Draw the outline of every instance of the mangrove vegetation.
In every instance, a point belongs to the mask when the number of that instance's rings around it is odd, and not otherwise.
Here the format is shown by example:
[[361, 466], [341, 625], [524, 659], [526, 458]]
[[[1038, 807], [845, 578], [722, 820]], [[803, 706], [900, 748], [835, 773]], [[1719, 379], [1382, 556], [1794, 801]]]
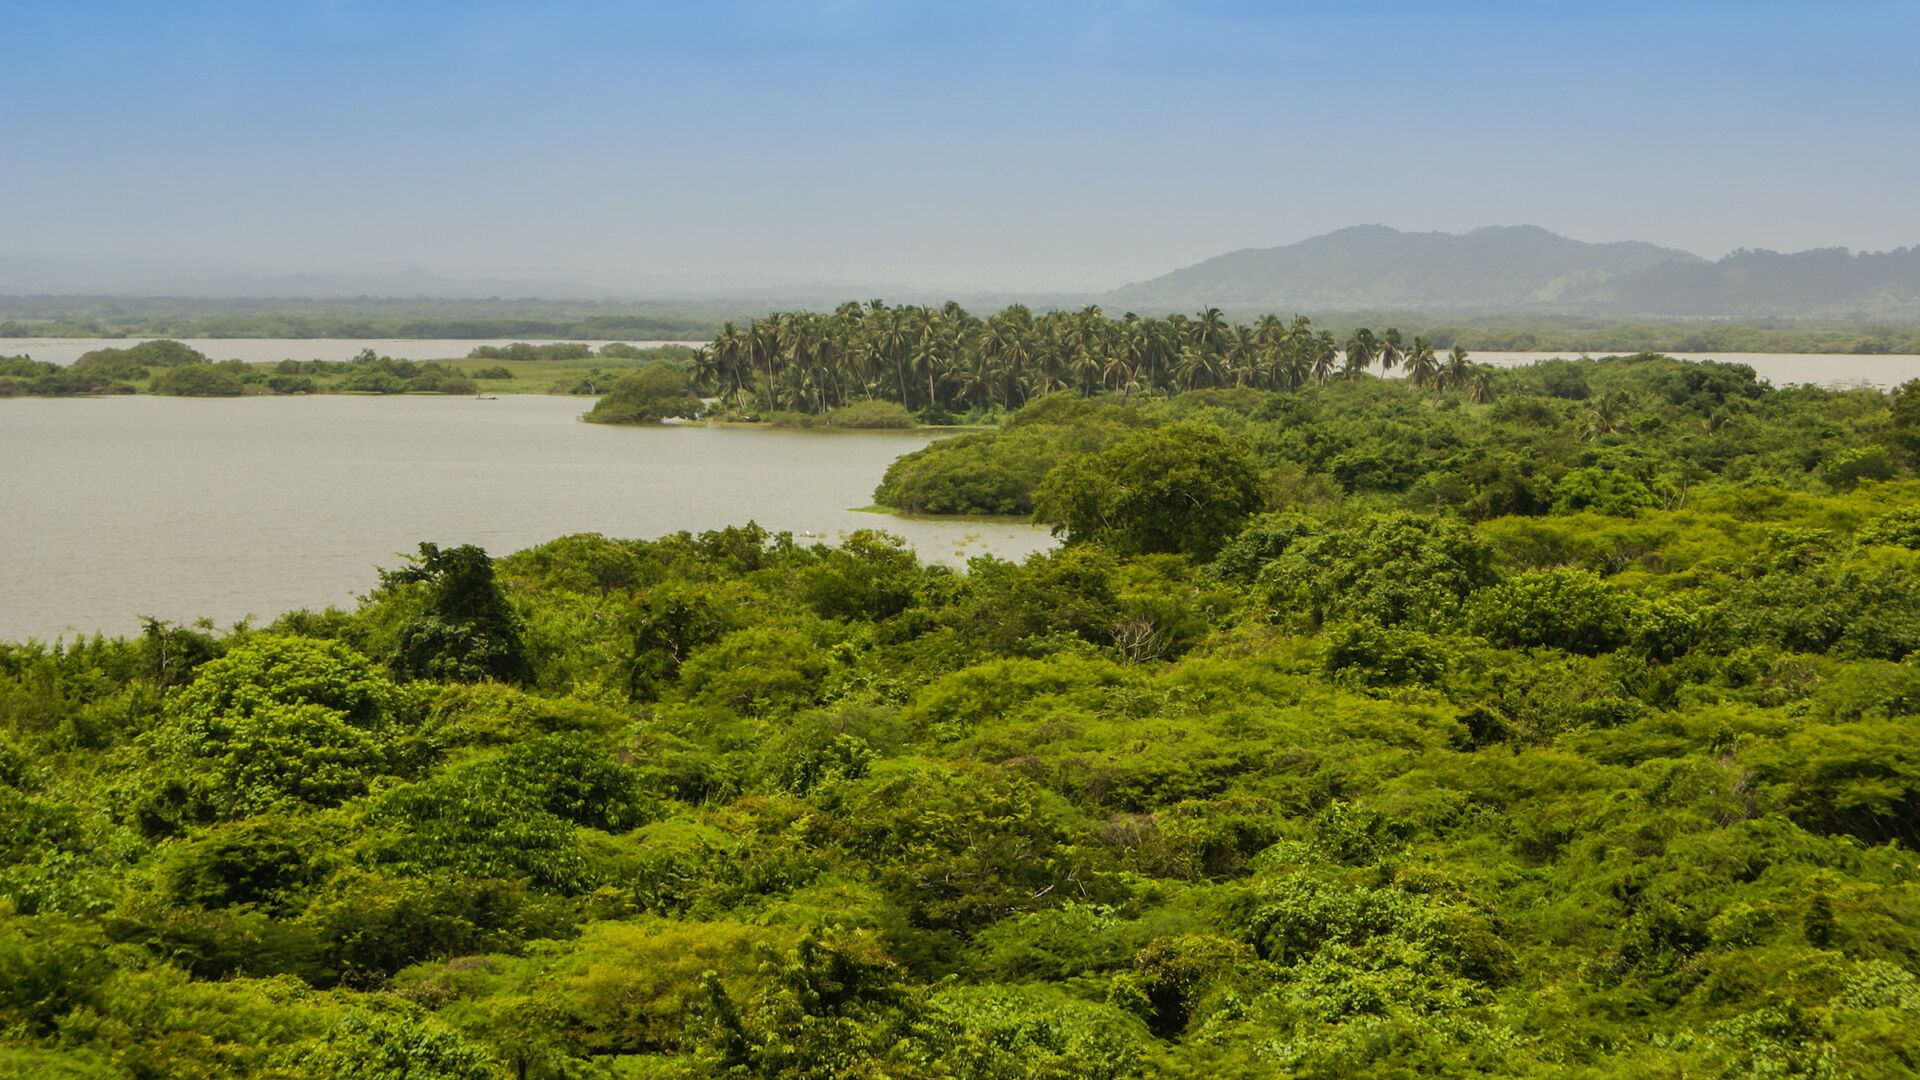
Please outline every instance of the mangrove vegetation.
[[[1002, 430], [947, 440], [904, 460], [885, 484], [939, 509], [1032, 507], [1065, 542], [1025, 561], [935, 567], [879, 531], [817, 546], [750, 526], [639, 541], [575, 535], [494, 560], [475, 547], [424, 545], [352, 607], [225, 629], [150, 624], [137, 638], [0, 645], [0, 1073], [34, 1077], [852, 1077], [997, 1078], [1545, 1076], [1906, 1077], [1920, 1058], [1920, 393], [1770, 388], [1741, 368], [1638, 358], [1534, 367], [1439, 383], [1340, 377], [1279, 390], [1206, 374], [1212, 389], [1082, 397], [1069, 364], [1064, 389], [996, 375], [1018, 410]], [[917, 406], [967, 404], [964, 389], [883, 365], [876, 378]], [[671, 370], [647, 369], [653, 394], [609, 397], [655, 413], [684, 399]], [[779, 369], [734, 393], [787, 395], [810, 384]], [[1152, 379], [1190, 377], [1189, 343], [1155, 358]]]

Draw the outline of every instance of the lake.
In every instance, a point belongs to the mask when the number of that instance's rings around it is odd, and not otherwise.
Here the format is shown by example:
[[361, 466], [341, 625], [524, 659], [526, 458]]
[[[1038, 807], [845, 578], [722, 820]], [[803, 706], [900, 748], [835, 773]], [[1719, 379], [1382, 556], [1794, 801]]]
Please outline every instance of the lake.
[[[583, 339], [294, 339], [268, 338], [176, 338], [216, 361], [235, 359], [251, 362], [273, 362], [286, 359], [339, 361], [350, 359], [366, 348], [395, 359], [432, 360], [463, 358], [477, 346], [503, 346], [519, 340], [542, 345], [556, 340], [579, 341]], [[102, 348], [125, 348], [149, 339], [138, 337], [121, 338], [0, 338], [0, 355], [27, 355], [36, 360], [69, 366], [84, 353]], [[667, 344], [704, 345], [705, 341], [629, 341], [638, 348]], [[609, 342], [586, 341], [596, 348]]]
[[291, 609], [351, 603], [419, 542], [477, 543], [500, 555], [577, 531], [640, 538], [747, 523], [828, 541], [860, 528], [880, 528], [907, 538], [924, 559], [957, 563], [981, 553], [1016, 559], [1052, 545], [1047, 531], [1019, 522], [907, 519], [861, 512], [891, 460], [940, 436], [926, 432], [819, 432], [705, 426], [611, 427], [578, 422], [586, 403], [576, 397], [504, 396], [497, 400], [419, 396], [302, 396], [204, 400], [134, 396], [94, 399], [13, 399], [0, 406], [0, 640], [133, 632], [144, 614], [175, 621], [209, 616], [223, 627], [249, 614], [268, 620]]

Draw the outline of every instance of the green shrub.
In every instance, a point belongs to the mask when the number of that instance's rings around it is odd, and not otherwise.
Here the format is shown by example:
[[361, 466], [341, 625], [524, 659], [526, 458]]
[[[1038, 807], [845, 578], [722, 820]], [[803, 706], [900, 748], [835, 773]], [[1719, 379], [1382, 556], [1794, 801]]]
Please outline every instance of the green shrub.
[[175, 396], [239, 396], [245, 386], [242, 374], [225, 366], [196, 362], [167, 368], [154, 377], [153, 388], [156, 393]]
[[672, 418], [690, 418], [699, 415], [703, 407], [698, 398], [693, 395], [684, 370], [662, 363], [654, 363], [639, 371], [619, 378], [607, 393], [584, 417], [588, 422], [616, 424], [649, 424]]

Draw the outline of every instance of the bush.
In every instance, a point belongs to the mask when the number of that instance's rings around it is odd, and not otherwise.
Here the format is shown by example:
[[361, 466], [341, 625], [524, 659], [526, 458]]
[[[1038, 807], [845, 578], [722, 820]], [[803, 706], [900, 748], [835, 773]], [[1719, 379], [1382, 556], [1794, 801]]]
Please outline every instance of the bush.
[[389, 596], [413, 595], [423, 607], [400, 627], [394, 661], [396, 669], [409, 676], [463, 682], [491, 679], [522, 683], [532, 676], [521, 634], [521, 621], [497, 587], [492, 562], [484, 550], [471, 544], [445, 548], [423, 542], [409, 567], [381, 573], [382, 591]]
[[224, 365], [217, 365], [202, 362], [184, 364], [164, 370], [153, 379], [153, 388], [156, 393], [177, 396], [239, 396], [244, 390], [244, 380], [242, 374]]
[[1629, 474], [1617, 469], [1591, 467], [1572, 470], [1563, 476], [1555, 486], [1552, 511], [1557, 514], [1567, 514], [1589, 509], [1606, 515], [1630, 517], [1639, 511], [1660, 505], [1658, 498], [1646, 484]]
[[153, 836], [174, 833], [187, 824], [236, 819], [279, 807], [332, 807], [367, 792], [374, 777], [407, 773], [420, 751], [405, 739], [399, 722], [409, 699], [378, 667], [346, 646], [298, 638], [261, 637], [199, 667], [191, 684], [168, 702], [164, 722], [140, 740], [150, 762], [130, 783], [128, 800], [140, 829]]
[[[468, 357], [474, 359], [491, 359], [521, 361], [552, 361], [584, 359], [594, 355], [592, 347], [581, 342], [558, 342], [538, 345], [522, 342], [517, 342], [504, 346], [477, 346], [470, 350]], [[622, 355], [603, 351], [602, 355]]]
[[1474, 631], [1501, 645], [1526, 648], [1543, 646], [1591, 655], [1621, 647], [1631, 640], [1633, 607], [1631, 599], [1586, 570], [1558, 569], [1524, 573], [1475, 596], [1469, 618]]
[[1054, 462], [1068, 453], [1064, 448], [1044, 445], [1048, 440], [979, 434], [944, 440], [899, 458], [890, 465], [874, 495], [877, 504], [910, 513], [990, 515], [1026, 514], [1032, 511], [1031, 493]]
[[408, 384], [407, 389], [411, 392], [436, 393], [451, 395], [470, 395], [478, 392], [478, 386], [473, 380], [456, 374], [445, 372], [430, 372], [419, 375]]
[[1872, 519], [1856, 532], [1856, 539], [1862, 544], [1882, 544], [1920, 550], [1920, 508], [1908, 507], [1894, 510]]
[[382, 370], [363, 369], [354, 372], [341, 381], [338, 387], [341, 391], [378, 394], [394, 394], [406, 392], [408, 386], [406, 379]]
[[116, 367], [137, 366], [172, 367], [209, 363], [206, 354], [171, 339], [155, 339], [125, 348], [108, 348], [90, 351], [76, 360], [74, 367]]
[[1322, 667], [1336, 681], [1364, 688], [1379, 688], [1436, 682], [1446, 670], [1448, 653], [1440, 641], [1423, 633], [1362, 622], [1329, 629]]
[[617, 424], [649, 424], [672, 418], [688, 418], [698, 416], [702, 408], [700, 400], [693, 395], [685, 372], [668, 364], [656, 363], [635, 373], [621, 377], [584, 418], [587, 422]]
[[731, 633], [717, 642], [694, 652], [681, 667], [681, 680], [693, 699], [744, 712], [759, 713], [789, 709], [813, 702], [819, 695], [821, 681], [831, 669], [832, 661], [824, 651], [796, 631], [772, 627], [756, 627]]
[[1272, 618], [1284, 624], [1318, 626], [1329, 621], [1365, 620], [1384, 626], [1404, 625], [1427, 630], [1452, 627], [1469, 593], [1494, 581], [1491, 547], [1458, 517], [1399, 513], [1366, 514], [1350, 521], [1309, 530], [1304, 528], [1259, 572], [1256, 590], [1265, 597]]
[[1177, 553], [1209, 560], [1263, 502], [1263, 487], [1251, 447], [1213, 424], [1187, 420], [1129, 436], [1099, 454], [1070, 459], [1050, 471], [1034, 494], [1035, 519], [1052, 524], [1072, 542], [1098, 540], [1122, 554]]
[[913, 418], [903, 405], [895, 402], [876, 399], [850, 403], [827, 413], [827, 421], [830, 426], [843, 428], [864, 429], [906, 428], [913, 427]]
[[1884, 481], [1895, 476], [1896, 467], [1886, 449], [1879, 447], [1856, 447], [1842, 451], [1821, 469], [1821, 478], [1837, 490], [1850, 491], [1863, 481]]

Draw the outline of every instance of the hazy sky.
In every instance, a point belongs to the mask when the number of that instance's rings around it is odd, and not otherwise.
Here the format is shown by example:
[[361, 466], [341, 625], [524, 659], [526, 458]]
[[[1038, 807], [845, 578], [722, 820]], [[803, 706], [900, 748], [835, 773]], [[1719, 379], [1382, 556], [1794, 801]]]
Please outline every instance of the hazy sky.
[[1717, 256], [1737, 246], [1886, 248], [1920, 242], [1920, 1], [1880, 2], [1251, 2], [658, 3], [235, 3], [0, 0], [0, 256], [160, 259], [276, 271], [415, 266], [450, 274], [560, 277], [633, 287], [823, 281], [1021, 289], [1110, 287], [1239, 247], [1275, 245], [1362, 221], [1426, 230], [1531, 222], [1587, 240], [1647, 239]]

